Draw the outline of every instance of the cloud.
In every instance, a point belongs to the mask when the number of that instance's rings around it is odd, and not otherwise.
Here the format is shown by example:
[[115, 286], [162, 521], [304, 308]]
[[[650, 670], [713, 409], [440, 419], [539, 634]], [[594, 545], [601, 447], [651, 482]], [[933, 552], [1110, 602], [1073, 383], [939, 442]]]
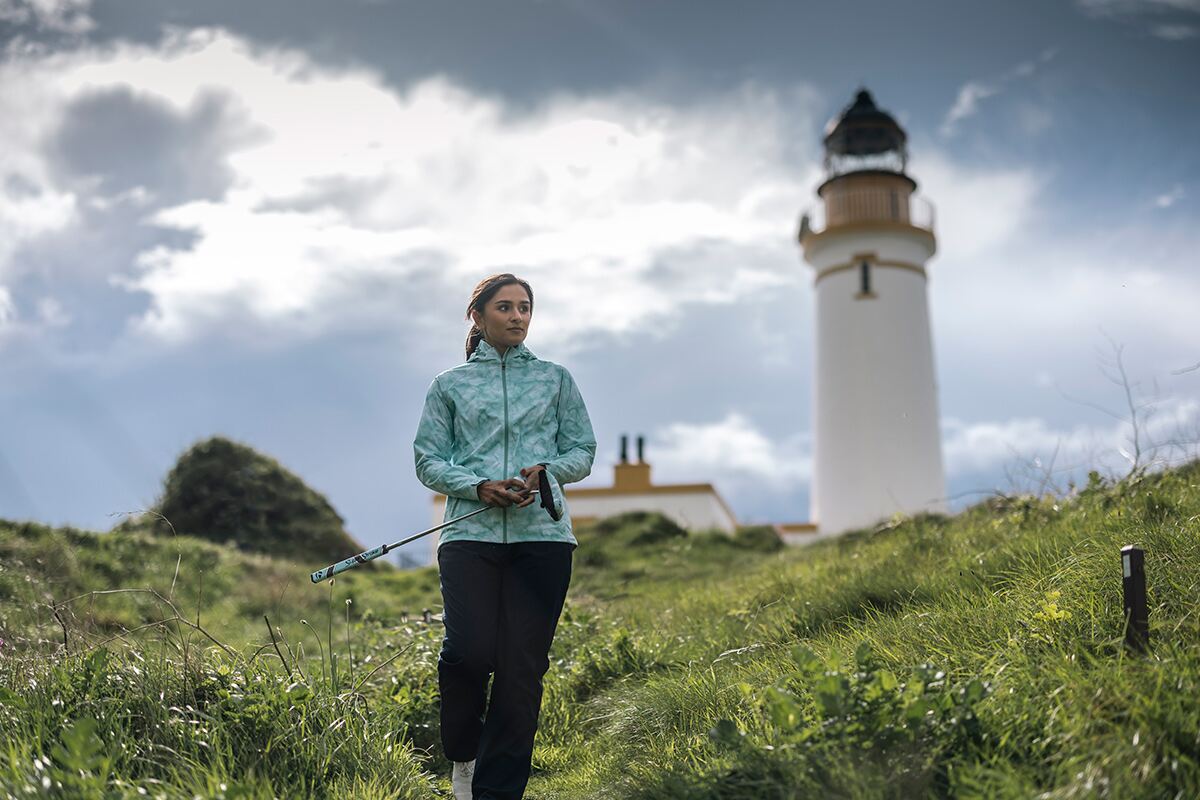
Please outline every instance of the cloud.
[[1092, 17], [1129, 19], [1147, 25], [1149, 34], [1165, 41], [1178, 42], [1190, 40], [1200, 34], [1200, 28], [1191, 22], [1195, 14], [1200, 14], [1200, 0], [1077, 0], [1077, 4], [1085, 14]]
[[[512, 268], [546, 289], [538, 323], [554, 339], [581, 343], [596, 331], [620, 335], [674, 319], [685, 304], [729, 304], [794, 282], [794, 242], [781, 220], [795, 216], [817, 175], [817, 166], [796, 170], [816, 144], [805, 110], [816, 105], [810, 89], [780, 93], [749, 85], [681, 108], [629, 93], [584, 98], [563, 94], [523, 112], [437, 76], [398, 91], [369, 69], [324, 67], [296, 51], [256, 47], [222, 30], [171, 32], [155, 47], [122, 43], [55, 54], [10, 53], [7, 81], [29, 87], [13, 111], [21, 112], [25, 159], [38, 169], [37, 196], [75, 198], [94, 213], [117, 207], [144, 210], [139, 227], [160, 231], [162, 240], [140, 250], [112, 285], [148, 298], [150, 307], [133, 322], [134, 335], [161, 342], [183, 342], [216, 331], [242, 331], [251, 339], [316, 336], [342, 326], [394, 325], [407, 282], [420, 274], [438, 278], [415, 322], [456, 319], [470, 286], [487, 272]], [[49, 156], [36, 143], [55, 142]]]
[[[7, 147], [0, 151], [0, 278], [4, 277], [13, 256], [22, 245], [46, 234], [65, 229], [76, 219], [77, 199], [73, 191], [56, 189], [35, 169], [31, 171]], [[5, 134], [10, 125], [0, 118], [0, 134]], [[0, 87], [6, 85], [0, 79]], [[12, 141], [1, 135], [6, 142]]]
[[1020, 165], [1005, 168], [975, 166], [954, 161], [936, 149], [925, 149], [917, 144], [914, 148], [913, 168], [921, 183], [921, 194], [935, 207], [935, 226], [943, 261], [968, 262], [1012, 242], [1035, 214], [1039, 197], [1051, 176], [1048, 171]]
[[[941, 136], [949, 138], [956, 133], [960, 123], [978, 112], [981, 102], [1005, 91], [1012, 82], [1030, 78], [1043, 66], [1057, 56], [1057, 48], [1048, 48], [1035, 58], [1021, 62], [994, 80], [989, 81], [971, 80], [960, 87], [954, 102], [946, 114], [940, 128]], [[1048, 113], [1025, 104], [1020, 113], [1020, 122], [1027, 132], [1039, 132], [1049, 125]]]
[[1154, 201], [1154, 205], [1158, 208], [1163, 209], [1169, 208], [1180, 200], [1186, 195], [1182, 184], [1175, 184], [1169, 191], [1157, 196]]
[[1018, 127], [1026, 136], [1035, 136], [1048, 130], [1054, 124], [1054, 115], [1050, 109], [1027, 102], [1020, 102], [1015, 110]]
[[976, 113], [980, 101], [996, 94], [1000, 89], [974, 81], [970, 81], [960, 87], [956, 100], [944, 119], [942, 129], [943, 135], [950, 136], [954, 131], [955, 127], [958, 122]]
[[1078, 5], [1087, 13], [1094, 16], [1128, 15], [1148, 13], [1159, 13], [1169, 11], [1200, 13], [1200, 0], [1077, 0]]
[[[1196, 275], [1192, 256], [1200, 247], [1200, 233], [1182, 221], [1164, 223], [1146, 209], [1117, 226], [1057, 224], [1049, 228], [1044, 224], [1055, 200], [1058, 178], [1055, 168], [1017, 165], [1006, 168], [972, 166], [918, 143], [914, 145], [913, 168], [925, 195], [935, 203], [938, 252], [929, 267], [930, 310], [939, 367], [974, 373], [942, 385], [959, 386], [983, 380], [990, 374], [1026, 374], [1051, 367], [1057, 371], [1090, 369], [1089, 355], [1105, 330], [1137, 352], [1185, 360], [1200, 347], [1191, 307], [1200, 307], [1200, 279]], [[971, 405], [987, 401], [977, 395]]]
[[[256, 46], [223, 31], [171, 32], [156, 44], [83, 45], [64, 53], [12, 49], [0, 69], [0, 123], [13, 147], [0, 152], [0, 234], [0, 274], [29, 330], [86, 331], [82, 349], [108, 347], [107, 331], [132, 320], [120, 347], [132, 350], [229, 336], [245, 346], [289, 344], [340, 332], [411, 333], [439, 341], [459, 340], [467, 291], [483, 274], [507, 268], [530, 278], [538, 294], [538, 354], [557, 359], [567, 350], [668, 335], [694, 310], [760, 304], [810, 278], [798, 261], [793, 224], [818, 178], [815, 110], [827, 104], [803, 88], [795, 96], [750, 85], [677, 106], [629, 91], [595, 96], [555, 95], [534, 108], [517, 108], [435, 76], [396, 90], [369, 69], [325, 66], [296, 51]], [[1190, 304], [1200, 299], [1200, 285], [1179, 253], [1194, 253], [1200, 241], [1156, 228], [1073, 231], [1043, 228], [1055, 171], [1045, 165], [984, 166], [957, 161], [915, 136], [912, 165], [924, 193], [936, 203], [939, 253], [931, 269], [931, 310], [940, 358], [976, 370], [975, 353], [1012, 365], [1028, 355], [1090, 351], [1098, 324], [1118, 321], [1113, 333], [1132, 342], [1195, 342]], [[34, 241], [71, 249], [29, 259]], [[1011, 71], [1024, 76], [1054, 55], [1049, 51]], [[47, 294], [58, 302], [53, 311], [34, 311]], [[88, 327], [88, 316], [102, 311], [113, 320]], [[85, 146], [94, 128], [97, 150]]]
[[[953, 357], [956, 368], [988, 372], [1059, 364], [1064, 369], [1079, 369], [1105, 332], [1139, 353], [1184, 359], [1200, 347], [1192, 309], [1200, 307], [1200, 286], [1190, 254], [1200, 247], [1200, 235], [1193, 231], [1162, 228], [1131, 228], [1062, 233], [1051, 239], [1024, 235], [1028, 222], [1004, 229], [1018, 216], [996, 223], [992, 248], [979, 251], [946, 221], [943, 230], [947, 246], [931, 269], [930, 304], [940, 359]], [[972, 222], [968, 219], [956, 224], [967, 232]]]
[[[947, 480], [960, 482], [973, 476], [1009, 473], [1010, 477], [1029, 471], [1051, 470], [1057, 479], [1065, 475], [1077, 478], [1091, 468], [1116, 475], [1128, 470], [1134, 450], [1132, 427], [1125, 421], [1096, 424], [1082, 423], [1061, 427], [1037, 416], [970, 422], [949, 415], [942, 420], [942, 447]], [[706, 423], [673, 422], [657, 429], [651, 437], [650, 450], [656, 473], [670, 481], [713, 480], [741, 495], [751, 488], [768, 494], [791, 493], [811, 482], [813, 466], [812, 437], [806, 430], [773, 440], [742, 413], [734, 411], [717, 421]], [[1139, 433], [1140, 463], [1174, 463], [1200, 455], [1200, 401], [1190, 397], [1168, 396], [1146, 404]]]
[[18, 25], [32, 25], [39, 28], [73, 34], [80, 34], [92, 29], [95, 23], [88, 14], [92, 0], [0, 0], [0, 22]]
[[[1017, 418], [1001, 421], [968, 422], [954, 417], [942, 419], [943, 453], [948, 477], [991, 472], [1006, 466], [1015, 469], [1052, 470], [1058, 474], [1094, 469], [1117, 475], [1129, 469], [1134, 452], [1133, 430], [1127, 421], [1115, 421], [1106, 425], [1080, 424], [1058, 429], [1040, 417]], [[1139, 434], [1142, 464], [1157, 460], [1171, 462], [1200, 455], [1200, 400], [1184, 397], [1164, 397], [1148, 411]]]
[[7, 326], [16, 320], [16, 310], [12, 299], [11, 292], [5, 287], [0, 284], [0, 330]]
[[64, 309], [60, 302], [55, 297], [44, 297], [39, 299], [36, 306], [39, 319], [46, 325], [52, 327], [61, 327], [69, 324], [71, 320], [70, 316]]
[[1170, 41], [1182, 41], [1194, 38], [1200, 33], [1200, 30], [1196, 26], [1183, 24], [1166, 24], [1155, 26], [1151, 29], [1151, 33], [1155, 36], [1162, 39]]
[[729, 412], [722, 420], [710, 423], [672, 423], [656, 430], [652, 442], [655, 468], [683, 480], [710, 480], [716, 477], [740, 484], [763, 484], [775, 491], [794, 489], [810, 480], [812, 467], [809, 437], [807, 433], [798, 433], [774, 441], [761, 432], [746, 416], [738, 412]]

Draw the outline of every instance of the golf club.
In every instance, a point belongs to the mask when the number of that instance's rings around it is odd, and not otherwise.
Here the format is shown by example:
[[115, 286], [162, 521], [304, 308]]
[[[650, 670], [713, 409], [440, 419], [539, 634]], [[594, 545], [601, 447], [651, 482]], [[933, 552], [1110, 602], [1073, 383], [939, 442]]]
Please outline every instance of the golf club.
[[[363, 552], [310, 574], [311, 581], [315, 584], [356, 566], [364, 564], [408, 543], [460, 521], [498, 506], [486, 506], [440, 524], [391, 544], [386, 544]], [[540, 506], [545, 509], [552, 519], [556, 521], [561, 518], [561, 513], [554, 505], [552, 491], [544, 469], [539, 472], [539, 486]]]

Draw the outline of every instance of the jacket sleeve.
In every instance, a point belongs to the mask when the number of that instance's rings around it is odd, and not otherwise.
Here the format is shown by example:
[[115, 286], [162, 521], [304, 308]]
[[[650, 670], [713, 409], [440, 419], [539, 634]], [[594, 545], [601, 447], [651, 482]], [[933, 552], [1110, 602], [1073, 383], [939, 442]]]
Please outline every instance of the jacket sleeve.
[[587, 409], [577, 386], [569, 372], [564, 367], [558, 395], [558, 431], [556, 437], [558, 456], [546, 462], [546, 469], [562, 484], [580, 481], [590, 474], [597, 446]]
[[436, 377], [429, 388], [413, 445], [417, 478], [427, 487], [448, 496], [474, 500], [478, 500], [477, 485], [487, 479], [451, 462], [454, 442], [453, 414]]

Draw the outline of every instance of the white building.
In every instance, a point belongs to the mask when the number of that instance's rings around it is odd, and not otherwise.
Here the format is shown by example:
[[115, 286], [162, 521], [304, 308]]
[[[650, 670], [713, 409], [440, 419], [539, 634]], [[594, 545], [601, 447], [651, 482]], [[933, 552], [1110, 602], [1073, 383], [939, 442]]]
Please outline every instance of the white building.
[[822, 202], [801, 220], [799, 237], [805, 259], [814, 269], [816, 339], [816, 371], [814, 382], [814, 472], [810, 513], [822, 537], [873, 524], [898, 512], [945, 511], [945, 485], [940, 444], [936, 384], [927, 299], [927, 261], [936, 253], [932, 206], [914, 195], [917, 184], [907, 173], [906, 133], [889, 114], [877, 108], [865, 88], [828, 127], [824, 141], [827, 178], [817, 190]]
[[[688, 530], [717, 529], [732, 534], [739, 525], [733, 513], [711, 483], [654, 485], [651, 480], [651, 465], [643, 460], [644, 438], [638, 437], [638, 462], [630, 463], [627, 457], [627, 436], [621, 438], [621, 461], [615, 465], [613, 485], [609, 487], [564, 487], [565, 500], [573, 523], [586, 523], [628, 511], [658, 511]], [[435, 525], [442, 523], [446, 499], [444, 495], [436, 494], [433, 500], [433, 519]]]

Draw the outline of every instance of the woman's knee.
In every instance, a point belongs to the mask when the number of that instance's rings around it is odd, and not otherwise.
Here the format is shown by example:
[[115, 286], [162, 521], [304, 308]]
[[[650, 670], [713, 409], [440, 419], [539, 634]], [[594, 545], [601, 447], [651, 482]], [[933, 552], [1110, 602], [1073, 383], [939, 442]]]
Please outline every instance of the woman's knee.
[[439, 656], [439, 669], [447, 669], [472, 674], [485, 674], [494, 670], [493, 654], [488, 652], [486, 647], [477, 646], [463, 646], [447, 638], [443, 643]]

